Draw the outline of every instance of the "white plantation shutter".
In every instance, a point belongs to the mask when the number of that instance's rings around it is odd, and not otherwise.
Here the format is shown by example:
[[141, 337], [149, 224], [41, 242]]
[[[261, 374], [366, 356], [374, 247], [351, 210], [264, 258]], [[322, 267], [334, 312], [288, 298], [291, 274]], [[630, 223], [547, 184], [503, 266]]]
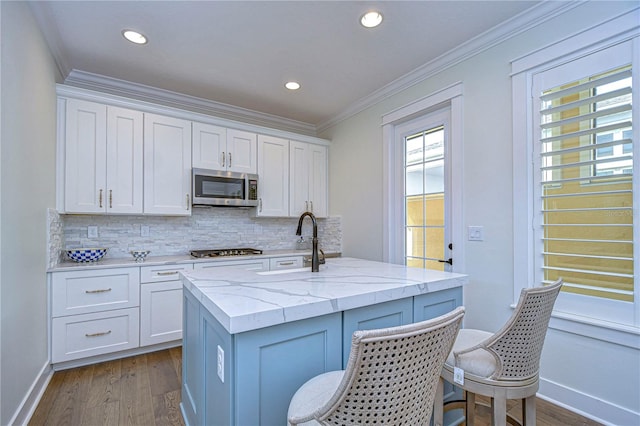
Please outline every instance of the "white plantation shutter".
[[534, 227], [536, 282], [549, 283], [561, 277], [566, 281], [556, 309], [625, 324], [635, 324], [638, 320], [633, 317], [638, 296], [635, 271], [634, 246], [638, 232], [634, 227], [634, 210], [637, 206], [637, 167], [633, 162], [638, 131], [633, 128], [634, 117], [637, 124], [638, 111], [633, 106], [633, 75], [631, 41], [537, 74], [533, 77], [534, 139], [533, 155], [534, 163]]

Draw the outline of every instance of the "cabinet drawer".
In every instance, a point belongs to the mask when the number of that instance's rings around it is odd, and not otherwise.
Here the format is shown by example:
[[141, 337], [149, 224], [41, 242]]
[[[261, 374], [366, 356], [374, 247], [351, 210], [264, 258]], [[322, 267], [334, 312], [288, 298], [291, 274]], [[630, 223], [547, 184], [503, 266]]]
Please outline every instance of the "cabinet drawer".
[[117, 268], [102, 270], [64, 272], [54, 273], [52, 279], [52, 317], [80, 314], [139, 306], [139, 267], [133, 268]]
[[291, 256], [293, 257], [273, 258], [270, 259], [270, 270], [288, 269], [295, 268], [299, 268], [303, 267], [303, 256]]
[[225, 261], [221, 261], [201, 263], [194, 263], [194, 269], [203, 269], [221, 267], [233, 268], [240, 269], [258, 271], [269, 271], [269, 259], [255, 259], [253, 260]]
[[191, 270], [193, 269], [193, 264], [182, 264], [180, 265], [172, 265], [150, 266], [144, 266], [140, 268], [141, 283], [148, 283], [170, 281], [180, 280], [180, 271]]
[[52, 320], [52, 362], [55, 363], [124, 350], [139, 347], [139, 308], [130, 308], [111, 311], [56, 318]]

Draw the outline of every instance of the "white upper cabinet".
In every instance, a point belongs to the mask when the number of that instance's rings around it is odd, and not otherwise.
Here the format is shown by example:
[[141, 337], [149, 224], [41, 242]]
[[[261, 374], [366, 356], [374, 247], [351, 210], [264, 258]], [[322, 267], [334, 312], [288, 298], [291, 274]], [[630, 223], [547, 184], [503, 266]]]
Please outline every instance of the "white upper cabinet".
[[66, 102], [65, 136], [64, 149], [64, 210], [69, 213], [108, 213], [137, 214], [142, 213], [143, 127], [143, 114], [137, 111], [69, 98]]
[[225, 170], [223, 163], [226, 164], [226, 140], [227, 130], [226, 128], [195, 122], [194, 121], [193, 126], [192, 161], [193, 168], [200, 168], [214, 170]]
[[106, 205], [108, 213], [137, 214], [142, 213], [143, 209], [143, 112], [114, 107], [107, 107], [107, 182]]
[[191, 122], [186, 120], [152, 114], [144, 114], [144, 214], [173, 215], [191, 215]]
[[228, 129], [208, 124], [193, 122], [193, 167], [214, 170], [241, 172], [255, 174], [257, 170], [257, 149], [256, 134], [249, 132], [232, 129]]
[[289, 169], [290, 175], [290, 205], [289, 212], [290, 216], [296, 217], [308, 210], [318, 217], [328, 217], [328, 148], [325, 146], [295, 141], [290, 141], [290, 165]]
[[263, 135], [258, 135], [258, 173], [259, 177], [258, 192], [258, 197], [259, 203], [255, 213], [256, 216], [267, 217], [287, 217], [289, 214], [289, 140]]

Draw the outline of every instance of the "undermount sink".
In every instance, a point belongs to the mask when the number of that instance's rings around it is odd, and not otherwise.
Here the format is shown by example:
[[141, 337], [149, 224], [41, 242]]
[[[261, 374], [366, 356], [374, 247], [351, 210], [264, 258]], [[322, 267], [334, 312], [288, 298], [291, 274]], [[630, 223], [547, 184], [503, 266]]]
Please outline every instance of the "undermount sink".
[[286, 269], [267, 271], [257, 272], [257, 274], [262, 275], [275, 275], [292, 273], [301, 272], [311, 272], [311, 268], [309, 267], [303, 267], [305, 268], [300, 268]]

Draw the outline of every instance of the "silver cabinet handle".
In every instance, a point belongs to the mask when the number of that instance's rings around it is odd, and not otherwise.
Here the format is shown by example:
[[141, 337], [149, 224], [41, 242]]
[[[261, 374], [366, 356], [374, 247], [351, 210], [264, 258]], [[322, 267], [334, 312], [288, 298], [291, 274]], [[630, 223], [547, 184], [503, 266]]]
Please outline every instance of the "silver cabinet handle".
[[190, 198], [189, 194], [186, 194], [186, 208], [184, 209], [189, 210], [190, 208]]
[[222, 165], [224, 168], [225, 164], [225, 161], [226, 157], [225, 152], [222, 152]]
[[313, 202], [311, 201], [309, 201], [310, 207], [310, 211], [313, 212]]
[[99, 191], [99, 207], [101, 208], [103, 207], [102, 202], [103, 191], [101, 188]]
[[109, 292], [113, 289], [109, 288], [108, 288], [106, 289], [89, 290], [85, 290], [85, 293], [88, 294], [93, 294]]
[[232, 156], [230, 151], [228, 154], [228, 167], [231, 168], [232, 166]]
[[262, 198], [259, 198], [259, 212], [262, 212]]
[[178, 274], [178, 271], [169, 271], [165, 272], [157, 272], [157, 275], [161, 276], [165, 276], [174, 275]]
[[85, 334], [86, 337], [96, 337], [110, 334], [111, 332], [111, 330], [109, 330], [105, 332], [100, 332], [88, 334]]
[[287, 261], [289, 262], [280, 262], [279, 265], [284, 266], [294, 265], [296, 263], [292, 261]]
[[110, 188], [109, 193], [109, 208], [113, 208], [112, 203], [112, 192], [113, 192]]
[[308, 201], [305, 201], [305, 211], [308, 211], [309, 210], [309, 206]]

